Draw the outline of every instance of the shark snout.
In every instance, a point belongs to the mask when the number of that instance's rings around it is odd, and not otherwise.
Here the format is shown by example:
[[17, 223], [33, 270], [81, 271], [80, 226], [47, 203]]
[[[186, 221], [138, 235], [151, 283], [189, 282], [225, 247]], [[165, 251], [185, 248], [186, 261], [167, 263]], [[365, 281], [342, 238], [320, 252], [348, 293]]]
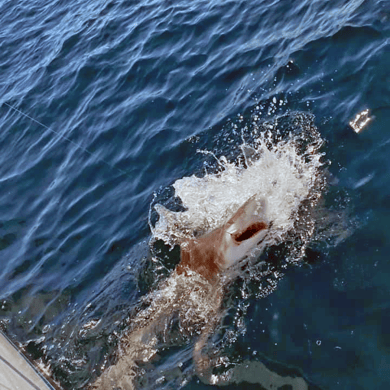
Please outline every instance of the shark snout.
[[266, 215], [266, 201], [264, 198], [258, 199], [254, 196], [247, 201], [239, 209], [225, 225], [225, 232], [222, 247], [223, 256], [225, 260], [224, 268], [227, 268], [247, 256], [259, 243], [263, 241], [267, 234], [270, 225]]

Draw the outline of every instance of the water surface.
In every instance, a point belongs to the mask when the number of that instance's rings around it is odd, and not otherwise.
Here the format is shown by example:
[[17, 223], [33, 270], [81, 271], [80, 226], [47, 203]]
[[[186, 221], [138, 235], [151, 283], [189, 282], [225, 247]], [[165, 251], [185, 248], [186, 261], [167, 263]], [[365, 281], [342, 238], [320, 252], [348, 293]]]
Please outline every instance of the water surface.
[[[330, 185], [323, 217], [329, 219], [341, 209], [349, 222], [338, 226], [329, 222], [334, 234], [309, 248], [301, 267], [290, 267], [274, 292], [261, 300], [254, 295], [233, 301], [226, 321], [237, 315], [240, 320], [235, 342], [223, 352], [233, 360], [264, 364], [275, 372], [303, 377], [315, 389], [387, 389], [390, 361], [388, 256], [390, 191], [388, 126], [390, 113], [389, 43], [390, 7], [386, 1], [205, 1], [182, 2], [166, 1], [15, 1], [0, 2], [0, 251], [0, 319], [7, 334], [26, 348], [33, 358], [50, 367], [54, 378], [66, 389], [83, 388], [98, 372], [106, 354], [115, 350], [118, 335], [127, 325], [144, 294], [173, 269], [179, 253], [166, 251], [167, 267], [154, 274], [148, 243], [150, 238], [149, 211], [155, 193], [173, 196], [170, 185], [178, 180], [216, 167], [214, 157], [197, 152], [198, 148], [234, 159], [242, 142], [241, 134], [256, 112], [262, 122], [293, 111], [311, 112], [325, 145]], [[168, 349], [161, 352], [161, 361], [145, 374], [145, 386], [156, 388], [175, 387], [180, 376], [180, 353], [191, 371], [191, 360], [185, 360], [188, 345], [179, 347], [179, 355]], [[357, 115], [368, 108], [371, 121], [358, 133], [349, 124]], [[247, 382], [260, 382], [250, 370], [230, 386], [243, 389]], [[193, 376], [183, 386], [189, 389], [208, 387]]]

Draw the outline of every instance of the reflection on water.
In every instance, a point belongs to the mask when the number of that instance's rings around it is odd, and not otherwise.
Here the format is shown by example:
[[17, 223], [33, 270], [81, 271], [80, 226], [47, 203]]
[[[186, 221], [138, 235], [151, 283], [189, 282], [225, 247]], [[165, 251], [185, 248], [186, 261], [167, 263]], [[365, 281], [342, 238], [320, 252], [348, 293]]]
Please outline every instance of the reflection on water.
[[366, 109], [356, 115], [354, 119], [349, 122], [349, 124], [353, 129], [356, 133], [360, 133], [372, 119], [373, 118], [369, 116], [371, 110], [367, 109]]

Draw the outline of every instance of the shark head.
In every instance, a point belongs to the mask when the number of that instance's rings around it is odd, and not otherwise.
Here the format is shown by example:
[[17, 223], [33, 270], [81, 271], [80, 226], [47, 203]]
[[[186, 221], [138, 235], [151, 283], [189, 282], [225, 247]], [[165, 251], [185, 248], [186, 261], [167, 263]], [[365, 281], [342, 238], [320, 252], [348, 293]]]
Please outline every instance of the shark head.
[[223, 268], [225, 269], [247, 256], [248, 254], [264, 240], [268, 232], [269, 222], [266, 216], [266, 202], [264, 198], [258, 199], [254, 196], [245, 202], [225, 225], [222, 229], [224, 231], [221, 246], [221, 250], [224, 261]]
[[266, 203], [264, 199], [258, 199], [254, 196], [245, 202], [230, 219], [230, 220], [221, 227], [214, 230], [198, 238], [186, 240], [181, 243], [181, 260], [176, 269], [179, 275], [189, 269], [201, 275], [211, 282], [214, 283], [219, 272], [225, 270], [245, 257], [264, 240], [269, 230], [270, 225], [266, 217]]

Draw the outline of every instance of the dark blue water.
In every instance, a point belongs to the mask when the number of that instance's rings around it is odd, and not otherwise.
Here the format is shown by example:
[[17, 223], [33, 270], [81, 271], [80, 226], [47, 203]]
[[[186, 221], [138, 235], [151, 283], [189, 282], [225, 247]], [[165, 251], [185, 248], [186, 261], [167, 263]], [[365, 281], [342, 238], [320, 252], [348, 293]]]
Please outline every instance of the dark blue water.
[[[242, 359], [258, 360], [303, 377], [316, 389], [387, 389], [390, 384], [390, 265], [389, 261], [390, 185], [390, 4], [386, 1], [363, 0], [233, 1], [5, 1], [0, 1], [0, 318], [2, 328], [34, 358], [50, 365], [54, 378], [66, 389], [83, 388], [103, 362], [104, 354], [116, 349], [115, 332], [121, 332], [140, 298], [153, 284], [153, 273], [148, 272], [149, 206], [155, 192], [200, 169], [206, 157], [196, 152], [199, 147], [222, 153], [234, 149], [219, 137], [238, 113], [247, 118], [254, 106], [282, 98], [288, 100], [279, 113], [297, 110], [312, 112], [321, 135], [327, 140], [326, 151], [333, 180], [329, 207], [346, 209], [351, 220], [341, 243], [318, 244], [305, 267], [290, 269], [273, 294], [262, 300], [251, 299], [244, 319], [246, 330], [229, 353]], [[370, 109], [371, 122], [358, 134], [348, 124], [362, 110]], [[207, 388], [195, 376], [184, 388]], [[229, 386], [244, 389], [244, 382]]]

